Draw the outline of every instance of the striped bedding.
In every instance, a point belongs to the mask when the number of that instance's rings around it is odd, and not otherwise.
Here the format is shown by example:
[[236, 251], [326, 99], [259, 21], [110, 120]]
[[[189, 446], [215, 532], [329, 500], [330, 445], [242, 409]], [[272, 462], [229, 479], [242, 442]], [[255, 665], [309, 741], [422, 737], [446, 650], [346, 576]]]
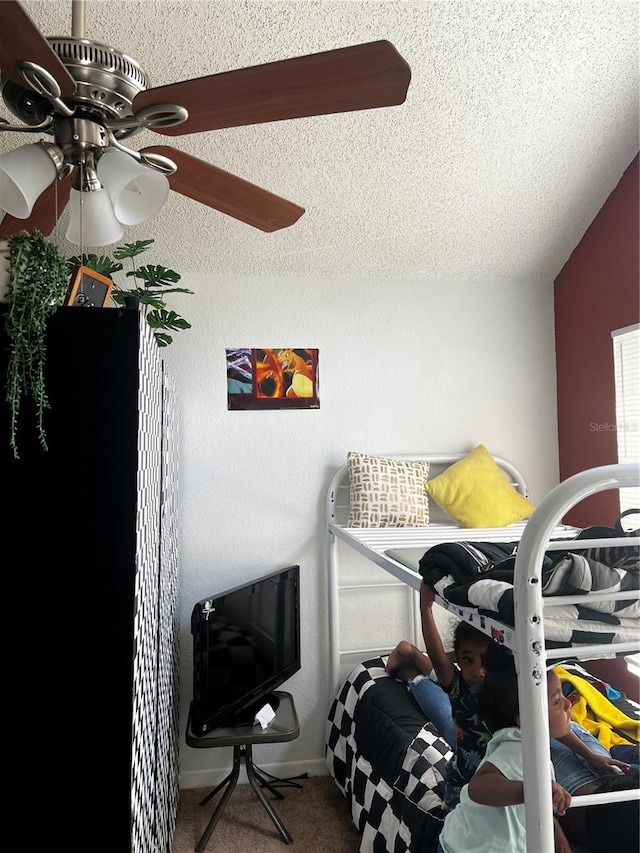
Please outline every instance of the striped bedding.
[[[608, 566], [580, 553], [547, 551], [542, 568], [542, 592], [545, 597], [589, 594], [593, 592], [631, 592], [630, 597], [617, 600], [593, 601], [577, 604], [545, 605], [545, 639], [550, 645], [631, 642], [640, 639], [640, 602], [636, 594], [640, 586], [640, 571], [636, 568], [627, 569]], [[474, 608], [514, 627], [514, 568], [517, 543], [473, 542], [451, 542], [432, 546], [419, 561], [419, 570], [426, 584], [443, 598], [455, 605]]]

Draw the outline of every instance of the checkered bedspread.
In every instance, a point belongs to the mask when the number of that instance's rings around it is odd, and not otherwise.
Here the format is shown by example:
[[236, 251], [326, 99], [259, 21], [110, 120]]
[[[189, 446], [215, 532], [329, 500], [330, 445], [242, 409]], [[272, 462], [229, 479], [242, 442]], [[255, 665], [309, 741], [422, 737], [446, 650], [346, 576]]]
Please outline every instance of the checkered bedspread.
[[400, 771], [394, 780], [384, 779], [363, 755], [358, 745], [358, 728], [356, 722], [356, 704], [367, 691], [376, 689], [376, 681], [389, 678], [384, 669], [384, 659], [376, 658], [359, 664], [349, 675], [332, 705], [328, 719], [325, 758], [329, 772], [349, 802], [354, 824], [362, 834], [360, 853], [435, 853], [444, 815], [441, 809], [444, 769], [452, 754], [446, 742], [440, 738], [430, 723], [426, 723], [410, 742], [403, 759]]
[[[359, 664], [348, 676], [332, 705], [327, 723], [325, 757], [329, 772], [349, 803], [354, 824], [362, 834], [360, 853], [435, 853], [444, 815], [442, 811], [443, 771], [452, 753], [429, 722], [425, 723], [412, 740], [408, 735], [401, 767], [393, 779], [381, 777], [382, 770], [376, 769], [362, 753], [364, 717], [356, 708], [368, 691], [375, 691], [381, 679], [390, 679], [384, 669], [386, 659], [378, 657]], [[561, 664], [570, 673], [601, 689], [610, 687], [586, 671], [578, 663], [565, 661]], [[634, 720], [640, 716], [640, 707], [623, 694], [619, 698], [609, 697], [613, 704]], [[389, 744], [380, 742], [380, 756], [388, 752]], [[398, 707], [399, 717], [406, 716], [406, 708]]]

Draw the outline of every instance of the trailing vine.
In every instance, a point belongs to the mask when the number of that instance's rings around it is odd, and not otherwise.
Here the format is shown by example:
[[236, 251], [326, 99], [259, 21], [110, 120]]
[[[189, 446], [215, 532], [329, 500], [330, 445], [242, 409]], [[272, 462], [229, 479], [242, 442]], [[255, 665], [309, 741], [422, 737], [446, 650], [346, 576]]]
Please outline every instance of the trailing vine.
[[17, 435], [20, 411], [24, 399], [31, 398], [35, 407], [37, 435], [43, 449], [48, 450], [43, 420], [44, 410], [50, 407], [45, 385], [44, 373], [46, 358], [46, 332], [47, 320], [62, 304], [68, 287], [69, 279], [66, 260], [56, 245], [46, 240], [40, 231], [35, 230], [30, 234], [24, 232], [8, 237], [9, 251], [9, 283], [8, 296], [9, 306], [5, 324], [9, 342], [9, 353], [5, 397], [9, 407], [10, 421], [10, 445], [15, 459], [19, 458]]

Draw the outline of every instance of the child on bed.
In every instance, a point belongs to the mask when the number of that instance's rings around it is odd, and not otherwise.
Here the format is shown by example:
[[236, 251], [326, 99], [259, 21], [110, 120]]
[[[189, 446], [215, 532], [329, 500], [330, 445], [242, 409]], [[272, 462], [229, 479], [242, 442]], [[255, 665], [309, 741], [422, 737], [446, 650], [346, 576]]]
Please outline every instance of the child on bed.
[[[518, 687], [514, 659], [507, 649], [491, 642], [483, 659], [486, 667], [484, 683], [478, 697], [478, 707], [493, 734], [487, 746], [485, 756], [468, 784], [462, 789], [458, 806], [446, 815], [439, 841], [438, 853], [494, 853], [495, 849], [514, 853], [526, 853], [522, 748], [522, 739], [519, 723]], [[571, 730], [571, 705], [563, 695], [558, 676], [550, 669], [547, 681], [549, 700], [549, 726], [552, 737], [565, 737]], [[571, 794], [552, 780], [552, 801], [557, 814], [563, 816], [571, 801]], [[570, 845], [558, 822], [554, 819], [554, 845], [556, 853], [570, 853]]]
[[[551, 738], [551, 758], [554, 766], [556, 778], [572, 796], [607, 792], [638, 787], [638, 745], [629, 745], [628, 749], [616, 751], [616, 757], [591, 733], [572, 720], [570, 733], [560, 739]], [[558, 821], [569, 840], [594, 853], [637, 853], [640, 849], [640, 803], [638, 799], [572, 808]], [[627, 761], [617, 757], [622, 755]]]
[[[401, 641], [389, 656], [386, 669], [391, 676], [404, 681], [425, 714], [452, 747], [454, 755], [445, 772], [444, 809], [451, 810], [457, 805], [462, 787], [470, 780], [484, 755], [491, 733], [480, 714], [478, 706], [478, 691], [482, 685], [485, 672], [481, 659], [489, 647], [496, 645], [486, 635], [464, 622], [458, 623], [454, 633], [454, 644], [459, 670], [453, 664], [444, 649], [432, 612], [434, 593], [424, 582], [420, 587], [422, 627], [428, 656], [408, 641]], [[559, 782], [574, 795], [589, 793], [588, 785], [632, 785], [631, 778], [615, 781], [616, 770], [628, 773], [636, 766], [616, 759], [589, 733], [573, 722], [570, 731], [560, 740], [551, 738], [551, 755]], [[587, 835], [597, 836], [595, 809], [610, 807], [594, 806], [575, 810], [563, 821], [567, 834], [588, 849], [610, 851], [609, 844], [587, 843]], [[637, 832], [638, 801], [629, 801], [613, 807], [614, 820], [619, 816], [624, 821], [630, 810], [636, 826], [634, 847], [622, 847], [638, 853]], [[430, 679], [434, 671], [439, 683]], [[637, 762], [637, 746], [632, 748]], [[599, 820], [600, 835], [604, 824]]]
[[[433, 615], [434, 592], [423, 582], [420, 588], [420, 600], [422, 629], [427, 654], [422, 653], [415, 645], [402, 640], [391, 653], [386, 666], [389, 675], [405, 682], [426, 716], [432, 721], [442, 736], [450, 745], [454, 753], [445, 773], [445, 790], [444, 805], [447, 810], [453, 809], [458, 802], [461, 788], [469, 781], [484, 755], [491, 733], [478, 715], [477, 692], [482, 684], [485, 672], [481, 659], [491, 641], [489, 637], [464, 621], [459, 622], [454, 632], [453, 643], [457, 666], [451, 660], [445, 651]], [[432, 670], [439, 682], [431, 680]]]

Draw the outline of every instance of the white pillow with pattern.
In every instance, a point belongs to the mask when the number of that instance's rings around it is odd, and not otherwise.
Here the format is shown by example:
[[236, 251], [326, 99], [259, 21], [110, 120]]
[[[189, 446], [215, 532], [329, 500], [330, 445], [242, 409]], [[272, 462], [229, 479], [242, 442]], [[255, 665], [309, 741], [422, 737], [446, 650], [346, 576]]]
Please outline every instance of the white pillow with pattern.
[[353, 452], [349, 452], [347, 457], [350, 489], [350, 509], [348, 527], [418, 527], [427, 526], [429, 522], [429, 507], [426, 489], [429, 472], [429, 461], [405, 461]]

